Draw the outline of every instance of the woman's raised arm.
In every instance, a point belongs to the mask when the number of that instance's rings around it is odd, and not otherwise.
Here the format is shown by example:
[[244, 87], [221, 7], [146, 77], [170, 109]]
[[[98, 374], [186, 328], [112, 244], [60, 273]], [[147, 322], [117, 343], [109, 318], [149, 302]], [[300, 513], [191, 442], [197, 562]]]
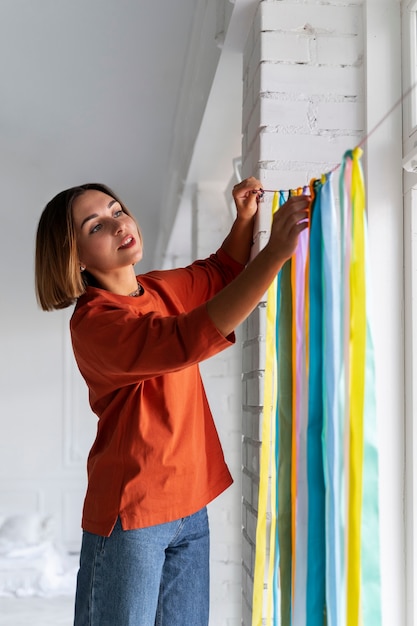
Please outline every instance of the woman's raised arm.
[[[307, 196], [293, 196], [276, 212], [273, 219], [269, 241], [259, 253], [247, 266], [242, 273], [207, 303], [208, 314], [219, 331], [225, 336], [231, 333], [240, 323], [244, 321], [257, 305], [282, 266], [292, 255], [295, 251], [299, 234], [308, 226], [308, 212], [310, 201]], [[254, 193], [254, 200], [246, 200], [246, 204], [253, 208], [253, 203], [257, 201]], [[227, 252], [232, 256], [231, 252], [226, 248]]]
[[258, 203], [263, 194], [261, 187], [261, 182], [253, 177], [251, 177], [234, 186], [232, 194], [236, 207], [237, 215], [230, 232], [224, 241], [222, 247], [230, 257], [242, 264], [246, 265], [249, 260], [253, 238], [253, 230], [255, 218], [258, 208]]

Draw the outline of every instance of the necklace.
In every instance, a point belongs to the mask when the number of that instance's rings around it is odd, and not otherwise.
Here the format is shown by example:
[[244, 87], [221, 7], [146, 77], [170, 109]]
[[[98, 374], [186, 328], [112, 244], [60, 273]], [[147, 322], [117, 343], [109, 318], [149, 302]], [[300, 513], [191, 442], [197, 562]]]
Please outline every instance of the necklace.
[[132, 297], [136, 297], [142, 295], [143, 291], [143, 288], [141, 284], [139, 282], [137, 288], [137, 289], [131, 293], [128, 294], [128, 296]]

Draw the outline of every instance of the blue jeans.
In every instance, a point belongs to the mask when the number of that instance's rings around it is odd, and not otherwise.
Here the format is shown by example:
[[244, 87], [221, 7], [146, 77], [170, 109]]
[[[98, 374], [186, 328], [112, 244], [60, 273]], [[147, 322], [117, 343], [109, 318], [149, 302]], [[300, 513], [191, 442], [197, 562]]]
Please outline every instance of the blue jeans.
[[74, 626], [207, 626], [209, 609], [209, 532], [207, 512], [205, 508], [195, 514], [176, 521], [141, 529], [123, 531], [119, 519], [110, 537], [103, 537], [84, 531], [83, 536], [77, 585]]

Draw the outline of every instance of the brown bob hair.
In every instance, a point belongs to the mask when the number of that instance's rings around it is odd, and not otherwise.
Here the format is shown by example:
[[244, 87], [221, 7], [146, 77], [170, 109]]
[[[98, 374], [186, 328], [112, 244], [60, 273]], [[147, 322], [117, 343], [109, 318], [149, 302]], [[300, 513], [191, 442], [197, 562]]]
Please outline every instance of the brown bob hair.
[[[43, 211], [38, 225], [36, 237], [35, 268], [35, 287], [37, 300], [43, 310], [48, 311], [65, 308], [73, 304], [85, 291], [87, 285], [91, 283], [91, 278], [87, 271], [81, 272], [78, 255], [75, 230], [72, 213], [72, 207], [75, 199], [89, 190], [97, 190], [109, 195], [119, 203], [124, 213], [136, 220], [116, 194], [106, 185], [98, 183], [89, 183], [70, 188], [59, 193], [48, 203]], [[141, 234], [138, 226], [139, 236]]]

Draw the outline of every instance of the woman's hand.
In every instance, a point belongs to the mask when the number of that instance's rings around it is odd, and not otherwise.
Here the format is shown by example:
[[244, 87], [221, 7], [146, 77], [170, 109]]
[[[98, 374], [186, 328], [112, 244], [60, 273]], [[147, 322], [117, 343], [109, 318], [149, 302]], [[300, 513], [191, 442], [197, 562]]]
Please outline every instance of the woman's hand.
[[[299, 234], [308, 226], [310, 199], [305, 196], [293, 196], [281, 207], [274, 216], [269, 240], [267, 244], [237, 277], [207, 303], [207, 311], [213, 322], [220, 332], [226, 336], [252, 312], [283, 265], [292, 255], [295, 251]], [[237, 186], [236, 197], [242, 210], [252, 211], [257, 204], [256, 195], [251, 191], [260, 189], [259, 182], [255, 179], [251, 178]]]
[[310, 198], [307, 196], [302, 195], [291, 197], [278, 209], [274, 215], [271, 228], [270, 238], [266, 247], [271, 254], [273, 254], [283, 262], [287, 260], [294, 254], [297, 244], [299, 235], [308, 225]]
[[263, 194], [262, 185], [260, 181], [254, 177], [250, 177], [235, 185], [232, 192], [237, 211], [237, 217], [244, 219], [251, 219], [257, 212], [259, 200], [262, 198]]

